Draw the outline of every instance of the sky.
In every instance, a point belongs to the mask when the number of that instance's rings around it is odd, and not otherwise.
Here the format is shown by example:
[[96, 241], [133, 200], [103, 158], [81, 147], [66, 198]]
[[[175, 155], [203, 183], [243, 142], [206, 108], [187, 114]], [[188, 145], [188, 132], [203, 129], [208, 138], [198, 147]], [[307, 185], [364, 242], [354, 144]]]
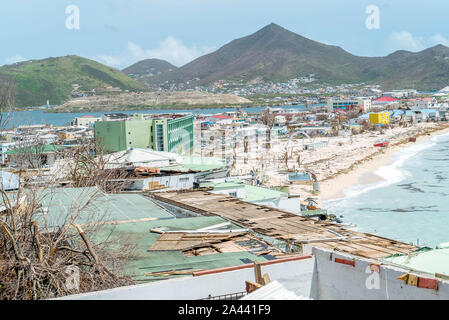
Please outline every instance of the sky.
[[415, 1], [411, 0], [251, 0], [16, 0], [0, 2], [0, 65], [15, 63], [19, 61], [76, 54], [121, 69], [147, 58], [157, 58], [166, 60], [177, 66], [181, 66], [200, 56], [213, 51], [233, 40], [253, 33], [272, 22], [312, 40], [339, 46], [350, 53], [363, 56], [385, 56], [397, 50], [419, 51], [438, 44], [449, 46], [449, 25], [447, 21], [449, 1], [442, 0]]

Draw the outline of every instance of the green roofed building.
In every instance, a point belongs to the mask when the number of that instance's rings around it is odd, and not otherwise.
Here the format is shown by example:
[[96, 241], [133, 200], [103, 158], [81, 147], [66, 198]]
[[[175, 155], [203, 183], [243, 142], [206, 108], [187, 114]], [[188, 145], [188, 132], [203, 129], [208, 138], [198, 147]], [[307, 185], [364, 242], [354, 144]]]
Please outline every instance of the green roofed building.
[[21, 147], [17, 147], [9, 149], [5, 154], [7, 157], [7, 161], [10, 167], [17, 167], [21, 168], [25, 167], [34, 169], [42, 167], [48, 167], [54, 164], [54, 163], [59, 157], [58, 152], [65, 148], [59, 145], [45, 144], [40, 144], [38, 145], [27, 146]]
[[[96, 187], [87, 187], [83, 188], [42, 188], [35, 191], [27, 189], [23, 189], [20, 200], [25, 200], [29, 197], [38, 199], [41, 206], [33, 218], [38, 221], [40, 226], [44, 228], [59, 228], [67, 224], [74, 216], [76, 218], [75, 222], [80, 224], [106, 222], [141, 221], [147, 221], [173, 219], [176, 217], [173, 214], [150, 199], [140, 194], [129, 193], [117, 194], [108, 194]], [[18, 196], [17, 192], [10, 192], [8, 195], [11, 201], [15, 202]], [[5, 204], [1, 200], [0, 205]]]
[[[181, 250], [175, 249], [171, 249], [160, 251], [150, 251], [149, 249], [162, 235], [151, 231], [157, 228], [161, 228], [166, 231], [184, 230], [185, 231], [208, 227], [222, 223], [226, 223], [228, 221], [220, 217], [193, 217], [189, 218], [181, 218], [168, 220], [148, 221], [130, 222], [113, 225], [105, 225], [98, 229], [94, 238], [90, 239], [95, 243], [100, 243], [107, 239], [115, 246], [111, 250], [121, 250], [122, 246], [129, 244], [133, 244], [133, 251], [131, 257], [125, 261], [124, 272], [139, 283], [160, 280], [185, 276], [192, 276], [188, 274], [183, 275], [151, 276], [148, 274], [170, 270], [178, 270], [187, 272], [197, 270], [206, 270], [218, 268], [229, 267], [252, 263], [256, 260], [260, 262], [268, 261], [270, 257], [262, 255], [258, 255], [250, 250], [246, 251], [227, 252], [194, 256], [188, 256]], [[232, 223], [225, 229], [236, 230], [242, 228]], [[269, 242], [271, 239], [266, 238], [265, 241]]]
[[29, 154], [48, 153], [52, 153], [64, 149], [64, 147], [58, 145], [54, 145], [49, 144], [45, 145], [36, 145], [18, 148], [13, 148], [6, 152], [7, 155], [22, 154]]
[[200, 184], [200, 187], [214, 187], [212, 193], [228, 194], [229, 195], [240, 199], [244, 201], [267, 206], [283, 210], [299, 215], [301, 211], [300, 201], [300, 197], [290, 197], [288, 193], [264, 187], [254, 186], [246, 184], [239, 180], [233, 180], [216, 183], [210, 181], [205, 183]]
[[172, 152], [184, 155], [191, 155], [193, 152], [193, 145], [194, 141], [193, 132], [193, 116], [190, 115], [182, 117], [171, 116], [171, 118], [165, 117], [146, 119], [142, 117], [134, 117], [136, 119], [120, 121], [99, 121], [94, 124], [95, 141], [107, 152], [115, 152], [125, 150], [131, 147], [133, 148], [152, 149], [158, 151]]
[[439, 250], [440, 245], [435, 249], [433, 249], [426, 247], [420, 249], [407, 255], [393, 255], [384, 259], [385, 262], [393, 264], [393, 265], [409, 269], [420, 272], [428, 273], [436, 275], [442, 275], [447, 279], [449, 276], [449, 248], [445, 247]]

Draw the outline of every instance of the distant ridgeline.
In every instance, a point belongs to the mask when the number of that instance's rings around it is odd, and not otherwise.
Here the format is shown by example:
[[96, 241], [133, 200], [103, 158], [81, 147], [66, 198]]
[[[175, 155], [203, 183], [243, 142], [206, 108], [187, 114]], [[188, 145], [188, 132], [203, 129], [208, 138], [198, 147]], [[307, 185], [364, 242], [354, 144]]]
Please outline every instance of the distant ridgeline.
[[336, 46], [323, 44], [303, 37], [272, 23], [251, 35], [231, 41], [213, 53], [207, 54], [179, 68], [159, 59], [149, 59], [141, 61], [121, 71], [94, 61], [73, 55], [62, 57], [26, 61], [0, 67], [0, 82], [13, 79], [17, 87], [16, 106], [35, 106], [48, 104], [59, 105], [73, 98], [94, 95], [105, 94], [112, 95], [128, 91], [146, 91], [148, 87], [154, 88], [161, 85], [182, 84], [184, 89], [204, 85], [208, 85], [222, 81], [232, 81], [243, 84], [251, 82], [281, 82], [300, 77], [311, 77], [314, 84], [335, 85], [347, 83], [380, 84], [384, 90], [411, 88], [422, 90], [438, 90], [449, 85], [449, 48], [442, 45], [438, 45], [416, 53], [405, 51], [397, 51], [385, 57], [364, 57], [356, 56]]
[[76, 56], [64, 56], [66, 57], [49, 58], [41, 60], [34, 60], [26, 61], [0, 67], [0, 82], [11, 80], [15, 82], [17, 92], [16, 99], [16, 106], [34, 106], [45, 105], [48, 100], [50, 104], [55, 105], [63, 103], [69, 100], [73, 97], [77, 97], [103, 93], [112, 94], [128, 90], [131, 91], [145, 91], [144, 86], [130, 78], [119, 70], [104, 65], [95, 61]]
[[437, 46], [415, 53], [404, 51], [397, 51], [385, 57], [360, 57], [347, 52], [338, 46], [328, 45], [311, 40], [301, 36], [272, 23], [251, 35], [231, 41], [216, 51], [198, 58], [191, 62], [179, 68], [156, 61], [144, 61], [122, 70], [144, 84], [153, 86], [160, 85], [168, 81], [172, 83], [183, 83], [187, 86], [209, 85], [222, 80], [248, 82], [256, 80], [275, 82], [281, 82], [302, 76], [313, 74], [318, 83], [324, 83], [332, 85], [369, 82], [382, 85], [384, 89], [396, 89], [413, 88], [421, 90], [441, 89], [449, 84], [449, 48], [442, 45]]

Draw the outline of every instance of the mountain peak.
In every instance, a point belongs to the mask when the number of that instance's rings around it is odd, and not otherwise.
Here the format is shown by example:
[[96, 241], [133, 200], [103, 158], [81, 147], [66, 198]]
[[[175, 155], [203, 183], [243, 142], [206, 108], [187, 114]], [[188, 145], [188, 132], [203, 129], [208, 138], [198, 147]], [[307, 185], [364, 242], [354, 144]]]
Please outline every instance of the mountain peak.
[[446, 46], [442, 44], [437, 44], [439, 45], [436, 45], [428, 49], [435, 51], [448, 51], [449, 49], [449, 47]]
[[273, 22], [271, 23], [266, 26], [265, 27], [265, 28], [276, 29], [284, 29], [284, 28], [277, 24]]
[[435, 46], [432, 48], [443, 49], [448, 49], [448, 47], [442, 44], [439, 44]]
[[371, 82], [381, 84], [388, 88], [398, 88], [415, 86], [419, 89], [424, 89], [444, 86], [449, 80], [449, 65], [448, 61], [449, 49], [443, 45], [438, 45], [421, 52], [398, 51], [385, 57], [375, 58], [355, 56], [337, 46], [324, 44], [307, 38], [282, 27], [273, 22], [251, 34], [234, 40], [213, 52], [198, 58], [175, 70], [156, 76], [142, 78], [151, 85], [157, 85], [165, 83], [191, 83], [191, 79], [196, 79], [194, 83], [187, 85], [205, 86], [224, 80], [234, 83], [245, 83], [253, 80], [271, 82], [284, 82], [293, 78], [306, 77], [312, 73], [317, 81], [329, 85], [347, 83], [354, 83]]
[[284, 32], [290, 32], [288, 33], [292, 32], [288, 30], [273, 22], [269, 24], [262, 28], [258, 31], [255, 33], [277, 32], [275, 33]]

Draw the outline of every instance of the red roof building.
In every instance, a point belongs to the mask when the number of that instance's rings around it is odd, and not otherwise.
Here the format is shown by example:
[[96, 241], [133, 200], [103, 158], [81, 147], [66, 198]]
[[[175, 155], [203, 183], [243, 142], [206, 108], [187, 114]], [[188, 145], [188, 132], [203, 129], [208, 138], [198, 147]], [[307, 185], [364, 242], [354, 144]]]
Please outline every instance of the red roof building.
[[387, 104], [395, 102], [397, 102], [401, 101], [395, 98], [389, 97], [382, 97], [373, 101], [373, 104]]
[[390, 102], [399, 101], [398, 99], [390, 97], [384, 97], [374, 100], [374, 102]]
[[219, 119], [231, 119], [233, 118], [228, 116], [222, 115], [213, 115], [212, 117]]

